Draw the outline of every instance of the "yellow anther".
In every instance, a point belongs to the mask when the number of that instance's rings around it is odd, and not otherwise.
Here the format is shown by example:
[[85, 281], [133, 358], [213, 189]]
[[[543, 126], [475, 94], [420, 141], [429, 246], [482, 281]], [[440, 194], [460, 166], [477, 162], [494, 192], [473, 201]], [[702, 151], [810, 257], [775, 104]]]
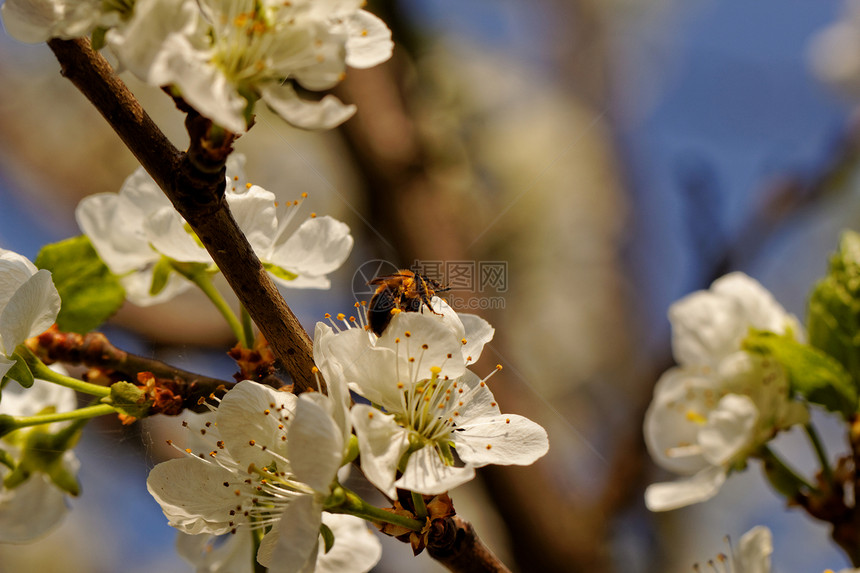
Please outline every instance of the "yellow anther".
[[686, 417], [688, 421], [701, 425], [705, 424], [707, 420], [704, 416], [697, 412], [691, 410], [686, 411]]

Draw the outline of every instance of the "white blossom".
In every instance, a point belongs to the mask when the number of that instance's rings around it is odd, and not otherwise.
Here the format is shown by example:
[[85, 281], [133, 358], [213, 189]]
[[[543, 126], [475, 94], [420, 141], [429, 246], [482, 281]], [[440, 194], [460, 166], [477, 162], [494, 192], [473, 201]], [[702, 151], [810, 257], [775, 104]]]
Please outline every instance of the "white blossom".
[[293, 84], [315, 91], [330, 89], [342, 79], [346, 66], [357, 68], [370, 67], [389, 59], [393, 48], [389, 31], [381, 20], [360, 8], [363, 3], [357, 0], [297, 0], [290, 2], [243, 0], [138, 0], [133, 18], [126, 27], [109, 31], [108, 42], [128, 69], [147, 83], [158, 86], [172, 85], [179, 89], [184, 100], [202, 114], [232, 132], [239, 133], [246, 131], [256, 99], [261, 99], [280, 116], [295, 126], [308, 129], [327, 129], [342, 123], [355, 112], [355, 106], [345, 105], [329, 94], [317, 102], [300, 98]]
[[130, 9], [133, 2], [93, 0], [5, 0], [0, 10], [6, 30], [11, 36], [20, 41], [30, 43], [44, 42], [52, 38], [70, 39], [85, 36], [98, 26], [109, 26], [118, 23], [122, 14]]
[[[53, 477], [63, 476], [74, 480], [80, 465], [73, 452], [69, 450], [62, 453], [52, 468], [40, 467], [19, 468], [29, 440], [37, 433], [57, 432], [66, 424], [56, 423], [45, 427], [24, 428], [14, 431], [0, 439], [0, 449], [17, 465], [13, 470], [0, 462], [0, 543], [25, 543], [42, 537], [58, 526], [69, 509], [66, 500], [67, 492], [56, 484]], [[0, 414], [15, 416], [32, 416], [56, 411], [61, 412], [72, 411], [76, 406], [76, 398], [73, 390], [37, 379], [30, 388], [23, 388], [16, 383], [9, 383], [3, 388], [0, 403]], [[8, 482], [13, 477], [24, 480], [11, 487]]]
[[644, 429], [646, 443], [654, 461], [668, 470], [688, 477], [672, 482], [653, 484], [646, 489], [646, 505], [653, 511], [668, 510], [707, 500], [716, 495], [730, 471], [744, 468], [748, 457], [780, 431], [809, 420], [806, 405], [791, 399], [787, 377], [780, 366], [771, 359], [751, 355], [741, 350], [741, 343], [751, 327], [802, 336], [799, 324], [757, 282], [740, 273], [733, 273], [716, 281], [710, 290], [693, 293], [671, 307], [669, 313], [673, 329], [673, 350], [680, 365], [664, 373], [655, 387], [653, 400], [646, 413]]
[[[360, 326], [337, 332], [318, 322], [315, 340], [315, 360], [326, 378], [332, 375], [345, 377], [352, 390], [370, 401], [373, 405], [356, 404], [350, 412], [359, 444], [362, 469], [369, 481], [391, 498], [397, 487], [425, 494], [439, 494], [473, 478], [475, 469], [488, 464], [525, 465], [532, 463], [548, 451], [546, 430], [520, 415], [502, 414], [486, 382], [465, 368], [479, 354], [485, 341], [492, 337], [492, 328], [481, 319], [462, 321], [447, 305], [443, 318], [431, 313], [401, 313], [394, 316], [382, 336], [378, 337]], [[466, 326], [475, 326], [477, 344], [470, 341]], [[408, 450], [408, 460], [399, 479], [395, 476]], [[465, 357], [465, 347], [471, 348]]]
[[[113, 273], [119, 276], [129, 300], [136, 305], [145, 306], [165, 302], [192, 285], [176, 273], [170, 273], [160, 291], [153, 292], [156, 270], [165, 257], [180, 262], [214, 265], [209, 253], [149, 175], [139, 167], [124, 183], [119, 193], [99, 193], [82, 199], [76, 211], [76, 218], [81, 229], [90, 239], [97, 252]], [[296, 226], [294, 222], [300, 200], [278, 205], [272, 193], [258, 186], [244, 183], [243, 156], [234, 153], [227, 162], [225, 198], [239, 225], [266, 268], [280, 285], [293, 288], [328, 288], [330, 284], [326, 275], [341, 265], [351, 251], [353, 240], [347, 225], [328, 216], [309, 218]]]
[[[335, 541], [328, 553], [323, 544], [319, 544], [314, 573], [364, 572], [369, 570], [380, 560], [382, 550], [380, 542], [368, 528], [364, 520], [348, 515], [322, 513], [322, 522], [332, 531]], [[194, 567], [194, 573], [252, 573], [251, 560], [252, 543], [250, 530], [234, 534], [227, 534], [222, 536], [178, 534], [177, 549], [181, 557]], [[296, 570], [290, 570], [275, 561], [267, 570], [271, 573], [292, 573]]]
[[[161, 506], [170, 524], [184, 533], [218, 535], [229, 533], [245, 535], [252, 528], [268, 528], [255, 558], [272, 571], [313, 571], [319, 554], [319, 534], [324, 506], [343, 461], [347, 445], [344, 438], [351, 433], [345, 411], [348, 406], [346, 388], [338, 388], [336, 378], [329, 382], [330, 397], [317, 393], [306, 393], [299, 397], [249, 381], [240, 382], [225, 395], [215, 412], [215, 422], [201, 428], [213, 445], [211, 451], [161, 463], [153, 469], [147, 481], [149, 491]], [[242, 541], [231, 541], [232, 548], [205, 566], [210, 567], [231, 561], [232, 552], [241, 549]], [[373, 564], [358, 563], [344, 571], [365, 571]], [[343, 546], [351, 543], [345, 538]]]
[[23, 343], [26, 339], [44, 332], [55, 322], [60, 309], [61, 301], [49, 271], [37, 269], [27, 258], [8, 250], [0, 249], [0, 379], [4, 376], [15, 363], [11, 357], [17, 346]]

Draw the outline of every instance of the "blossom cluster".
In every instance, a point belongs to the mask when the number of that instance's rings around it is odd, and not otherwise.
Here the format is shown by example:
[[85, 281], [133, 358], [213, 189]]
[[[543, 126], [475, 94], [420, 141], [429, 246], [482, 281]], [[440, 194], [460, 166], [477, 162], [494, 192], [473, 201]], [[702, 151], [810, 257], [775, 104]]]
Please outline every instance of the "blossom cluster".
[[[201, 421], [191, 434], [205, 436], [208, 444], [198, 451], [189, 448], [187, 456], [158, 464], [149, 475], [148, 487], [172, 525], [187, 534], [210, 536], [231, 533], [245, 540], [251, 530], [265, 530], [256, 560], [274, 571], [365, 571], [378, 560], [377, 546], [361, 527], [350, 526], [350, 517], [330, 514], [325, 509], [336, 511], [344, 493], [338, 479], [357, 452], [364, 477], [390, 498], [396, 497], [397, 488], [427, 495], [441, 494], [473, 478], [476, 468], [489, 464], [530, 464], [548, 452], [547, 436], [543, 428], [521, 416], [502, 414], [487, 384], [488, 376], [482, 379], [467, 369], [493, 335], [492, 326], [476, 316], [456, 313], [437, 297], [432, 300], [435, 313], [399, 313], [380, 337], [366, 329], [362, 317], [316, 324], [313, 355], [327, 386], [327, 396], [315, 391], [296, 396], [248, 380], [238, 384], [213, 408], [214, 420]], [[332, 529], [337, 544], [364, 548], [334, 569], [329, 563], [337, 554], [323, 552], [319, 534], [321, 523]], [[234, 551], [247, 552], [251, 547], [244, 541], [230, 541]], [[350, 390], [370, 402], [350, 405]]]
[[688, 477], [672, 482], [653, 484], [646, 491], [646, 504], [653, 511], [669, 510], [704, 501], [716, 495], [730, 472], [744, 467], [748, 458], [780, 431], [809, 421], [808, 406], [791, 395], [787, 375], [783, 368], [771, 358], [752, 354], [742, 349], [742, 342], [752, 329], [764, 330], [784, 335], [799, 341], [803, 339], [803, 330], [796, 318], [786, 312], [758, 282], [742, 273], [733, 273], [716, 280], [709, 290], [696, 292], [673, 304], [669, 312], [672, 329], [672, 347], [678, 365], [664, 373], [656, 385], [652, 402], [646, 414], [644, 428], [645, 440], [652, 458], [665, 469]]
[[[119, 193], [99, 193], [87, 197], [79, 203], [76, 213], [78, 224], [112, 272], [119, 276], [129, 301], [140, 306], [147, 306], [167, 301], [193, 285], [175, 272], [169, 272], [174, 264], [189, 263], [215, 267], [211, 257], [187, 224], [143, 168], [138, 168], [124, 183]], [[299, 224], [294, 223], [302, 199], [279, 204], [271, 192], [245, 181], [244, 156], [234, 153], [227, 162], [225, 198], [230, 209], [264, 266], [279, 285], [292, 288], [328, 288], [330, 283], [326, 275], [341, 266], [352, 249], [353, 239], [347, 225], [329, 216], [311, 216]]]
[[41, 42], [53, 38], [68, 39], [92, 35], [102, 39], [118, 59], [122, 67], [156, 88], [168, 86], [200, 114], [233, 133], [242, 133], [251, 126], [256, 101], [261, 100], [290, 124], [307, 129], [327, 129], [337, 126], [355, 113], [356, 109], [329, 94], [317, 101], [299, 96], [301, 90], [322, 91], [333, 87], [344, 78], [346, 67], [367, 68], [388, 60], [393, 50], [390, 31], [380, 19], [363, 9], [361, 0], [295, 0], [288, 2], [265, 0], [6, 0], [2, 7], [3, 24], [13, 37], [26, 42]]

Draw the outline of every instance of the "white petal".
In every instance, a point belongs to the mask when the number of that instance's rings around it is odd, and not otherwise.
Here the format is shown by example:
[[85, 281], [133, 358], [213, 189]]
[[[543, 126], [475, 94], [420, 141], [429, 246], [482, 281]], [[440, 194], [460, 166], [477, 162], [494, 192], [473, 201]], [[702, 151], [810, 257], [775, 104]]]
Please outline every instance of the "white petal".
[[746, 396], [735, 394], [728, 394], [719, 401], [717, 407], [709, 415], [707, 421], [700, 431], [698, 441], [702, 448], [702, 453], [705, 459], [713, 465], [726, 465], [753, 443], [755, 426], [759, 418], [759, 412], [752, 400]]
[[341, 431], [342, 440], [343, 444], [347, 444], [350, 438], [352, 425], [349, 416], [349, 411], [351, 400], [347, 383], [340, 366], [329, 359], [327, 352], [323, 347], [327, 345], [335, 335], [331, 327], [319, 321], [315, 329], [313, 355], [317, 366], [325, 378], [331, 403], [331, 414]]
[[149, 267], [121, 278], [120, 282], [125, 290], [126, 299], [137, 306], [145, 307], [166, 302], [195, 285], [177, 273], [171, 273], [164, 288], [155, 296], [150, 295], [153, 279], [153, 267]]
[[409, 458], [406, 469], [401, 478], [395, 482], [396, 487], [409, 490], [428, 495], [439, 494], [454, 488], [473, 479], [475, 475], [474, 466], [456, 467], [445, 465], [433, 447], [425, 447], [412, 453]]
[[52, 280], [51, 273], [46, 270], [40, 270], [16, 291], [0, 314], [0, 336], [7, 355], [11, 354], [17, 345], [21, 344], [28, 338], [43, 332], [55, 323], [61, 304], [60, 297]]
[[[796, 322], [775, 299], [772, 294], [754, 279], [741, 272], [733, 272], [718, 279], [712, 284], [711, 289], [714, 293], [734, 301], [741, 309], [745, 321], [754, 328], [773, 331], [781, 334], [786, 332], [786, 326], [793, 326]], [[794, 330], [795, 335], [799, 332]]]
[[32, 541], [47, 534], [57, 526], [68, 511], [65, 494], [51, 482], [45, 474], [34, 474], [21, 485], [11, 490], [3, 488], [0, 492], [0, 543], [23, 543]]
[[317, 393], [309, 394], [305, 393], [299, 397], [293, 422], [290, 426], [287, 436], [287, 454], [294, 474], [298, 480], [308, 485], [316, 491], [327, 495], [330, 490], [330, 485], [342, 463], [344, 445], [342, 432], [330, 415], [331, 406], [326, 397]]
[[250, 572], [250, 567], [252, 556], [252, 532], [248, 529], [243, 529], [234, 534], [227, 534], [220, 536], [215, 536], [207, 534], [191, 535], [179, 532], [177, 536], [176, 546], [177, 552], [183, 559], [193, 566], [195, 573], [231, 573]]
[[57, 3], [49, 0], [6, 0], [0, 8], [2, 14], [3, 24], [8, 34], [17, 40], [28, 43], [37, 43], [46, 41], [50, 38], [53, 27], [58, 23], [60, 16], [57, 9]]
[[283, 439], [290, 427], [296, 408], [297, 397], [289, 392], [281, 392], [264, 385], [245, 380], [233, 387], [223, 398], [216, 412], [218, 429], [227, 450], [243, 467], [253, 464], [260, 468], [266, 467], [273, 459], [272, 453], [263, 450], [263, 445], [267, 450], [285, 457], [287, 449]]
[[349, 36], [346, 42], [346, 65], [355, 68], [368, 68], [379, 64], [389, 59], [393, 52], [394, 45], [391, 39], [391, 32], [383, 21], [374, 15], [364, 10], [359, 10], [345, 20]]
[[370, 406], [357, 403], [351, 410], [352, 422], [358, 439], [362, 471], [370, 482], [390, 498], [394, 498], [396, 494], [394, 483], [398, 463], [402, 455], [409, 448], [408, 432], [396, 423], [393, 415], [386, 414]]
[[[269, 259], [277, 265], [300, 275], [319, 276], [328, 274], [341, 266], [351, 251], [354, 241], [347, 225], [328, 216], [323, 216], [305, 220], [294, 233], [288, 237], [278, 237]], [[286, 281], [286, 286], [292, 281]]]
[[475, 363], [480, 358], [484, 346], [493, 339], [494, 333], [494, 328], [484, 319], [476, 315], [468, 313], [459, 313], [458, 315], [463, 324], [465, 331], [464, 337], [468, 343], [462, 347], [462, 355], [467, 359], [467, 364]]
[[195, 262], [207, 264], [211, 263], [212, 259], [204, 247], [196, 241], [186, 223], [179, 214], [172, 206], [163, 208], [148, 216], [144, 222], [144, 229], [149, 243], [160, 253], [177, 261], [184, 262]]
[[[419, 381], [431, 378], [431, 367], [441, 367], [440, 377], [459, 378], [466, 371], [465, 362], [462, 358], [461, 350], [464, 345], [462, 341], [457, 339], [442, 319], [429, 313], [401, 312], [393, 317], [389, 325], [377, 342], [376, 346], [396, 350], [401, 376], [405, 382], [409, 372], [409, 379]], [[414, 362], [410, 362], [409, 358], [414, 358]]]
[[142, 213], [130, 200], [115, 193], [103, 193], [89, 196], [80, 201], [75, 212], [76, 219], [80, 228], [89, 238], [100, 257], [115, 274], [121, 275], [157, 261], [160, 256], [149, 245], [145, 238]]
[[293, 126], [308, 130], [329, 129], [336, 127], [351, 117], [356, 111], [356, 106], [344, 104], [334, 96], [328, 95], [318, 102], [311, 102], [300, 99], [293, 89], [287, 85], [271, 84], [264, 86], [261, 90], [261, 97], [272, 110]]
[[250, 188], [244, 189], [239, 193], [230, 192], [226, 193], [227, 202], [237, 223], [250, 242], [256, 254], [265, 262], [270, 260], [270, 250], [277, 227], [275, 200], [275, 194], [253, 184]]
[[493, 417], [470, 419], [451, 433], [457, 453], [462, 460], [478, 468], [487, 464], [506, 465], [529, 465], [547, 453], [549, 446], [546, 431], [539, 425], [524, 417], [512, 414]]
[[200, 12], [195, 3], [178, 0], [136, 0], [133, 16], [125, 25], [109, 30], [106, 40], [119, 59], [122, 65], [143, 81], [155, 87], [173, 83], [175, 75], [183, 68], [182, 62], [198, 57], [189, 40], [199, 24]]
[[39, 270], [27, 258], [12, 251], [0, 249], [0, 311], [7, 306], [9, 301], [18, 289], [32, 277]]
[[686, 455], [680, 455], [679, 446], [694, 444], [698, 444], [699, 432], [713, 406], [713, 399], [718, 393], [719, 381], [716, 377], [691, 368], [672, 368], [663, 374], [655, 386], [654, 397], [646, 412], [644, 424], [644, 438], [650, 454], [657, 464], [673, 472], [684, 474], [694, 474], [710, 464], [704, 460], [699, 450], [685, 450]]
[[258, 561], [269, 568], [269, 573], [309, 573], [314, 571], [318, 552], [322, 508], [315, 503], [312, 496], [302, 496], [291, 501], [284, 511], [278, 526], [279, 530], [277, 543], [269, 558], [262, 558], [258, 552]]
[[[198, 534], [202, 533], [221, 534], [228, 532], [233, 528], [231, 521], [238, 520], [237, 516], [230, 516], [230, 510], [241, 504], [244, 498], [254, 495], [254, 490], [249, 486], [236, 482], [236, 475], [221, 467], [195, 458], [180, 458], [160, 463], [152, 469], [147, 480], [147, 489], [159, 504], [170, 525], [188, 534]], [[241, 492], [238, 497], [236, 491]]]
[[375, 347], [369, 343], [370, 334], [361, 329], [351, 329], [340, 333], [330, 339], [323, 347], [331, 361], [342, 368], [343, 375], [349, 387], [373, 403], [389, 407], [399, 407], [401, 390], [397, 388], [396, 354], [392, 349]]
[[746, 533], [740, 538], [738, 549], [737, 559], [740, 563], [740, 570], [744, 573], [770, 573], [771, 569], [771, 555], [773, 552], [772, 535], [770, 530], [766, 527], [762, 526], [757, 526]]
[[315, 573], [363, 573], [371, 570], [380, 560], [382, 553], [381, 543], [368, 527], [366, 520], [349, 515], [322, 513], [322, 522], [330, 528], [336, 540], [328, 553], [324, 553], [324, 545], [320, 544]]
[[[36, 379], [31, 387], [26, 389], [17, 384], [9, 384], [3, 390], [0, 402], [0, 413], [15, 416], [34, 416], [48, 407], [54, 407], [57, 412], [67, 412], [77, 408], [77, 400], [75, 391], [43, 380]], [[65, 374], [65, 370], [58, 363], [50, 368]]]
[[719, 466], [709, 466], [689, 478], [675, 481], [653, 484], [646, 488], [645, 501], [647, 508], [652, 511], [664, 511], [676, 509], [708, 500], [715, 496], [727, 478], [727, 470]]

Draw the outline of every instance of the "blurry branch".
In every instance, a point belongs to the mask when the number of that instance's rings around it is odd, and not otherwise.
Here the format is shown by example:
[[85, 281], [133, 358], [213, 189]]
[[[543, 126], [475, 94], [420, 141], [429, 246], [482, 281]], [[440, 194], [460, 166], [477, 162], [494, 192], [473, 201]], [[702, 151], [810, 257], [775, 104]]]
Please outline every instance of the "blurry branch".
[[231, 388], [236, 382], [222, 380], [197, 374], [177, 368], [163, 362], [129, 353], [113, 346], [102, 333], [92, 332], [85, 335], [63, 332], [53, 328], [40, 335], [28, 340], [28, 347], [45, 363], [61, 362], [73, 365], [82, 365], [99, 370], [109, 375], [115, 372], [125, 375], [126, 380], [136, 384], [139, 374], [148, 372], [159, 378], [171, 381], [174, 394], [181, 397], [183, 408], [198, 410], [198, 399], [207, 397], [214, 392]]
[[213, 149], [205, 138], [210, 124], [195, 114], [189, 114], [187, 122], [192, 143], [188, 154], [176, 149], [146, 113], [127, 87], [114, 73], [109, 63], [91, 47], [88, 39], [66, 41], [54, 39], [47, 42], [61, 64], [61, 71], [94, 105], [165, 193], [199, 238], [241, 302], [271, 345], [275, 354], [292, 378], [298, 392], [317, 387], [312, 371], [313, 363], [311, 341], [269, 277], [229, 210], [224, 197], [224, 162], [231, 149], [232, 138], [228, 138], [220, 148]]

